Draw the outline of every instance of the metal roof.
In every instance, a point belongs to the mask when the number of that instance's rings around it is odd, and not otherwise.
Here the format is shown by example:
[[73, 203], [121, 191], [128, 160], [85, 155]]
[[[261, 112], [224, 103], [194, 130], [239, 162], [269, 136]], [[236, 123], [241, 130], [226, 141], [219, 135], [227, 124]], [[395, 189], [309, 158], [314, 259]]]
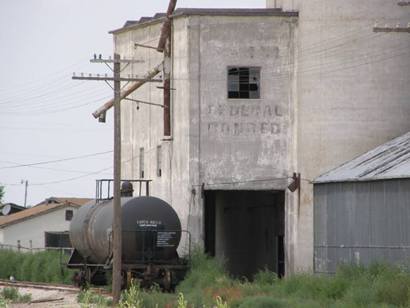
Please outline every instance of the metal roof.
[[92, 199], [82, 198], [57, 198], [53, 197], [48, 199], [47, 199], [38, 205], [32, 207], [16, 213], [9, 215], [0, 217], [0, 228], [3, 228], [9, 225], [41, 215], [45, 214], [60, 208], [67, 207], [73, 207], [77, 208], [87, 203], [92, 201]]
[[406, 178], [410, 178], [410, 131], [407, 134], [400, 136], [352, 160], [322, 175], [315, 180], [315, 183], [343, 182], [364, 181], [369, 181], [387, 179]]
[[[172, 17], [176, 18], [176, 17], [192, 15], [205, 16], [273, 16], [294, 17], [298, 17], [298, 12], [294, 11], [284, 11], [279, 8], [264, 8], [260, 9], [250, 8], [184, 8], [178, 8], [173, 13]], [[109, 33], [117, 33], [135, 28], [139, 26], [162, 21], [166, 17], [166, 13], [158, 13], [151, 17], [142, 17], [138, 20], [131, 20], [127, 21], [122, 28], [111, 31]]]

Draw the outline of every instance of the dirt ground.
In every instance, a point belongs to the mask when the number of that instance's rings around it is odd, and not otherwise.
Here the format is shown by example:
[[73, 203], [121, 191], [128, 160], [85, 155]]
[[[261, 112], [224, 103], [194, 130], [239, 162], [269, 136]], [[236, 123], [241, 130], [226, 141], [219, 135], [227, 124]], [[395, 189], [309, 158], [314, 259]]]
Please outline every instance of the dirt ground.
[[[18, 288], [19, 294], [31, 294], [32, 301], [42, 301], [37, 303], [19, 304], [11, 304], [8, 306], [14, 308], [33, 307], [37, 308], [44, 307], [54, 307], [75, 308], [80, 307], [76, 299], [78, 293], [71, 291], [64, 291], [48, 290], [33, 288]], [[0, 290], [4, 287], [0, 286]]]

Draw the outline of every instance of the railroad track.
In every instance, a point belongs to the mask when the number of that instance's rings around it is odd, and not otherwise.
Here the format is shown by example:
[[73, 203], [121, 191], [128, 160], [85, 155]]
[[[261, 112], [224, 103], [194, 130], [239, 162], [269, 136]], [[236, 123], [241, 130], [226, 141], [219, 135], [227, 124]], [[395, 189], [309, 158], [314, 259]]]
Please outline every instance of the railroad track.
[[[61, 284], [41, 283], [28, 282], [20, 281], [12, 282], [8, 280], [6, 280], [0, 279], [0, 286], [14, 287], [19, 288], [31, 288], [47, 290], [61, 291], [68, 292], [77, 293], [81, 291], [81, 289], [77, 287], [68, 285]], [[110, 295], [110, 294], [107, 290], [100, 288], [90, 288], [90, 290], [94, 291], [94, 292], [106, 295]]]
[[78, 292], [81, 290], [80, 289], [74, 286], [72, 286], [60, 284], [38, 283], [21, 281], [12, 282], [8, 280], [1, 280], [0, 278], [0, 286], [14, 287], [23, 288], [32, 288], [50, 290], [66, 291], [71, 292]]

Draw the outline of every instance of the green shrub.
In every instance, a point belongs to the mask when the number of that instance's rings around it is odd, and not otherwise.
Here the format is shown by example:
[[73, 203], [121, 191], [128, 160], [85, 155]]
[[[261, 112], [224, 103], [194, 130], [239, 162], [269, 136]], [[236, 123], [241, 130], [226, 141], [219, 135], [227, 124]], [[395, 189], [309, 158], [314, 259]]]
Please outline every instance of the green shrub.
[[385, 273], [382, 275], [374, 282], [374, 291], [376, 302], [380, 303], [384, 303], [399, 306], [406, 306], [406, 304], [410, 304], [410, 279], [409, 275], [400, 274], [392, 275]]
[[254, 296], [256, 297], [252, 297], [246, 298], [236, 304], [236, 307], [241, 308], [277, 308], [288, 307], [285, 302], [279, 300], [272, 297], [264, 296]]
[[99, 294], [97, 294], [90, 290], [82, 290], [77, 296], [77, 302], [81, 304], [81, 307], [108, 307], [112, 306], [112, 300], [103, 296]]
[[160, 292], [162, 291], [152, 290], [154, 291], [149, 291], [141, 292], [141, 297], [142, 301], [144, 304], [144, 308], [150, 308], [169, 307], [174, 307], [177, 299], [175, 294], [166, 293]]
[[143, 308], [144, 306], [143, 299], [141, 295], [141, 291], [139, 285], [134, 281], [132, 281], [130, 287], [122, 293], [121, 298], [119, 305], [120, 308]]
[[228, 285], [232, 282], [231, 280], [225, 272], [223, 264], [215, 259], [208, 256], [203, 253], [199, 249], [193, 252], [190, 263], [190, 270], [185, 278], [178, 287], [178, 291], [187, 294], [192, 291], [200, 289], [201, 290], [208, 288], [224, 287]]
[[254, 277], [254, 282], [255, 284], [264, 285], [272, 285], [280, 281], [276, 273], [270, 271], [266, 269], [262, 271], [259, 271]]
[[19, 293], [17, 289], [18, 288], [15, 288], [7, 287], [3, 289], [0, 294], [4, 299], [12, 301], [16, 301], [19, 297]]
[[26, 253], [3, 250], [0, 250], [0, 278], [7, 279], [11, 276], [15, 277], [16, 280], [25, 281], [41, 282], [64, 283], [71, 284], [72, 271], [67, 269], [64, 263], [67, 261], [68, 256], [64, 255], [62, 259], [59, 252], [49, 251], [34, 253], [24, 252]]
[[6, 287], [0, 292], [0, 296], [4, 301], [4, 303], [8, 301], [12, 302], [13, 303], [27, 303], [31, 301], [31, 294], [27, 294], [21, 295], [18, 290], [17, 288], [10, 287]]
[[179, 293], [178, 296], [177, 308], [186, 308], [188, 307], [188, 303], [185, 299], [183, 293]]

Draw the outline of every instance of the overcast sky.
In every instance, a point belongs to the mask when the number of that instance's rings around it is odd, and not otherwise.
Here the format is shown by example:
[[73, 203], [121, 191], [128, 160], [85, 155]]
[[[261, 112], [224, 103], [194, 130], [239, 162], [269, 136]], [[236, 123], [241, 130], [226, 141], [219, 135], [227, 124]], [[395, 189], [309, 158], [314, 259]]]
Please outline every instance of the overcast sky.
[[[102, 65], [89, 63], [89, 59], [94, 53], [111, 55], [113, 49], [112, 38], [108, 31], [122, 26], [126, 20], [137, 19], [142, 16], [151, 16], [157, 12], [164, 12], [168, 4], [168, 0], [15, 0], [0, 0], [0, 57], [2, 61], [0, 77], [0, 184], [5, 185], [6, 194], [3, 201], [24, 204], [24, 186], [21, 181], [28, 181], [28, 205], [33, 205], [51, 196], [62, 197], [94, 197], [95, 179], [105, 177], [112, 178], [112, 153], [104, 153], [112, 150], [112, 113], [110, 112], [106, 124], [97, 123], [90, 114], [112, 94], [110, 88], [102, 82], [72, 81], [71, 77], [73, 72], [106, 72]], [[266, 0], [179, 0], [177, 7], [264, 7]], [[50, 164], [44, 164], [27, 167], [16, 167], [16, 165], [37, 163], [78, 157], [97, 153], [101, 154]]]

